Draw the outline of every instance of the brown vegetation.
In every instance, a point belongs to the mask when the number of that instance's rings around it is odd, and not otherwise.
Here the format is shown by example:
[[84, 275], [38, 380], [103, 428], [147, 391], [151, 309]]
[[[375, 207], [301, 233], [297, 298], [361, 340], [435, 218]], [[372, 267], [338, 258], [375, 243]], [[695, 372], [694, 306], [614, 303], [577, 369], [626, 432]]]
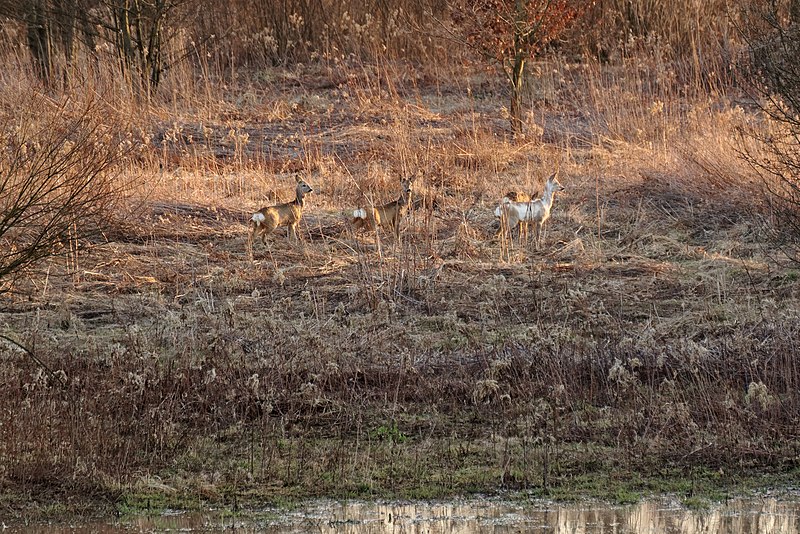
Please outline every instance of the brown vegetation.
[[[685, 55], [641, 35], [613, 49], [605, 63], [552, 51], [533, 66], [525, 98], [527, 139], [515, 139], [503, 114], [503, 83], [454, 52], [450, 62], [425, 62], [425, 51], [405, 61], [396, 47], [382, 57], [322, 49], [311, 39], [284, 45], [306, 63], [271, 68], [250, 56], [199, 55], [170, 69], [148, 101], [131, 97], [132, 89], [82, 55], [72, 59], [84, 81], [80, 88], [43, 89], [10, 24], [4, 27], [2, 95], [51, 93], [54, 100], [87, 101], [96, 93], [121, 117], [131, 153], [110, 171], [136, 183], [102, 234], [80, 240], [68, 253], [26, 268], [0, 303], [0, 506], [12, 516], [27, 505], [26, 493], [60, 498], [73, 492], [114, 503], [131, 493], [192, 495], [201, 500], [330, 494], [389, 495], [424, 486], [448, 494], [504, 487], [553, 488], [585, 473], [684, 470], [797, 469], [800, 411], [798, 271], [783, 265], [762, 231], [771, 215], [761, 196], [763, 185], [739, 157], [739, 130], [766, 124], [728, 79], [723, 56], [694, 55], [705, 42], [695, 39]], [[419, 169], [414, 195], [437, 200], [409, 213], [402, 238], [387, 248], [352, 232], [343, 213], [360, 203], [362, 190], [382, 199], [396, 196], [397, 169]], [[541, 248], [498, 239], [493, 209], [508, 189], [532, 191], [557, 168], [566, 190], [554, 207]], [[248, 221], [258, 206], [291, 199], [294, 172], [318, 171], [299, 226], [300, 245], [278, 239], [248, 255]], [[351, 22], [353, 44], [367, 19]]]

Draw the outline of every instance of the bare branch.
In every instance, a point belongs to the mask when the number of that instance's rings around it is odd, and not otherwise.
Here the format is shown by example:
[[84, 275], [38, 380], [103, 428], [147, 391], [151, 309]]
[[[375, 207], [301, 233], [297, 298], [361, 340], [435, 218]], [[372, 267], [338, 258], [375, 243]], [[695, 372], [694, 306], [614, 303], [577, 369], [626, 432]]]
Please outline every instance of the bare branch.
[[15, 100], [12, 105], [0, 105], [0, 121], [6, 148], [0, 151], [0, 278], [7, 288], [10, 278], [43, 258], [57, 253], [68, 239], [84, 239], [100, 231], [108, 219], [107, 215], [121, 196], [124, 183], [118, 180], [119, 164], [124, 160], [128, 147], [108, 121], [108, 114], [102, 112], [96, 102], [80, 104], [67, 100], [56, 102], [42, 95], [14, 96], [0, 93], [0, 99]]

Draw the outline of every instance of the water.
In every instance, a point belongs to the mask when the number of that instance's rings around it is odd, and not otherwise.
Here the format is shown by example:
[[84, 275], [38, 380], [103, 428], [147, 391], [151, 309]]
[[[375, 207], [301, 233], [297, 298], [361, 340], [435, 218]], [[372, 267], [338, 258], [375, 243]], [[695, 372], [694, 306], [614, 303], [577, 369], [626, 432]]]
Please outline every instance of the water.
[[416, 534], [457, 533], [509, 533], [516, 532], [557, 534], [729, 534], [794, 534], [800, 532], [800, 499], [787, 501], [769, 498], [761, 500], [739, 500], [717, 505], [703, 512], [692, 512], [669, 500], [648, 501], [631, 506], [611, 506], [599, 504], [557, 504], [542, 502], [524, 504], [484, 499], [453, 502], [343, 502], [319, 500], [293, 510], [267, 509], [245, 516], [227, 517], [215, 512], [193, 513], [168, 512], [160, 515], [130, 518], [111, 522], [74, 525], [56, 524], [25, 525], [4, 523], [0, 528], [3, 534], [22, 532], [38, 534], [78, 534], [124, 532], [216, 532], [221, 531], [295, 533], [305, 532], [365, 534], [386, 532]]

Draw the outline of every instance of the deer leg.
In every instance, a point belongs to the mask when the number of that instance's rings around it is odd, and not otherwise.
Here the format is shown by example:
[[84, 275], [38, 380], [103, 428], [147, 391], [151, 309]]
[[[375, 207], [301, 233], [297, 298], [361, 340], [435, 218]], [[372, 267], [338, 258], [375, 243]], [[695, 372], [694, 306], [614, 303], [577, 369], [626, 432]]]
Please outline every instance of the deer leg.
[[514, 226], [513, 222], [512, 217], [509, 212], [504, 212], [501, 218], [501, 231], [506, 234], [509, 240], [513, 240], [513, 230]]
[[535, 233], [536, 233], [535, 238], [536, 249], [538, 250], [539, 249], [541, 245], [542, 233], [543, 223], [541, 222], [536, 222]]
[[266, 224], [262, 224], [259, 229], [259, 232], [261, 236], [261, 240], [265, 247], [266, 245], [267, 247], [266, 239], [267, 235], [271, 233], [274, 229], [274, 226], [267, 226]]
[[250, 243], [254, 242], [255, 238], [256, 238], [257, 224], [255, 221], [251, 222], [250, 239]]
[[266, 229], [263, 225], [253, 221], [253, 226], [251, 235], [251, 239], [254, 243], [259, 236], [263, 244], [266, 246]]
[[509, 240], [513, 241], [513, 234], [515, 229], [517, 230], [518, 238], [520, 238], [521, 226], [521, 222], [517, 216], [513, 213], [510, 213], [508, 217], [508, 224]]

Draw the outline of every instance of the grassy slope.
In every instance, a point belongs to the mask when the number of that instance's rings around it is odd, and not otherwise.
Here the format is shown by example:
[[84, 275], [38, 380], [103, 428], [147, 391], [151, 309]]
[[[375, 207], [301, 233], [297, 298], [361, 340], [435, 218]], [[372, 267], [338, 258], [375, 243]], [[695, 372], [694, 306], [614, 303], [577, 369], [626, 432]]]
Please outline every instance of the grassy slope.
[[[135, 506], [293, 498], [312, 495], [398, 495], [422, 497], [503, 488], [529, 488], [540, 494], [597, 496], [624, 500], [649, 491], [714, 494], [762, 475], [790, 476], [797, 468], [797, 270], [776, 264], [760, 234], [759, 197], [753, 176], [735, 159], [734, 130], [751, 118], [721, 96], [710, 104], [633, 92], [618, 80], [605, 87], [587, 72], [565, 82], [563, 72], [537, 82], [529, 140], [510, 141], [493, 83], [465, 77], [447, 87], [404, 76], [391, 83], [369, 75], [292, 77], [240, 88], [236, 98], [199, 109], [161, 110], [148, 126], [154, 132], [133, 172], [148, 181], [111, 233], [85, 253], [54, 260], [5, 297], [0, 325], [57, 373], [51, 376], [22, 352], [3, 348], [2, 503], [9, 510], [28, 509], [26, 491], [65, 502], [64, 495], [88, 495], [88, 502], [115, 502]], [[541, 191], [541, 181], [557, 167], [567, 192], [557, 198], [542, 249], [499, 237], [492, 210], [506, 190]], [[401, 172], [421, 171], [425, 192], [437, 208], [412, 213], [401, 241], [350, 232], [345, 212], [371, 199], [381, 202], [395, 198]], [[266, 247], [248, 247], [246, 219], [260, 206], [293, 196], [289, 171], [310, 169], [314, 188], [301, 229], [302, 244], [292, 245], [279, 230]]]

